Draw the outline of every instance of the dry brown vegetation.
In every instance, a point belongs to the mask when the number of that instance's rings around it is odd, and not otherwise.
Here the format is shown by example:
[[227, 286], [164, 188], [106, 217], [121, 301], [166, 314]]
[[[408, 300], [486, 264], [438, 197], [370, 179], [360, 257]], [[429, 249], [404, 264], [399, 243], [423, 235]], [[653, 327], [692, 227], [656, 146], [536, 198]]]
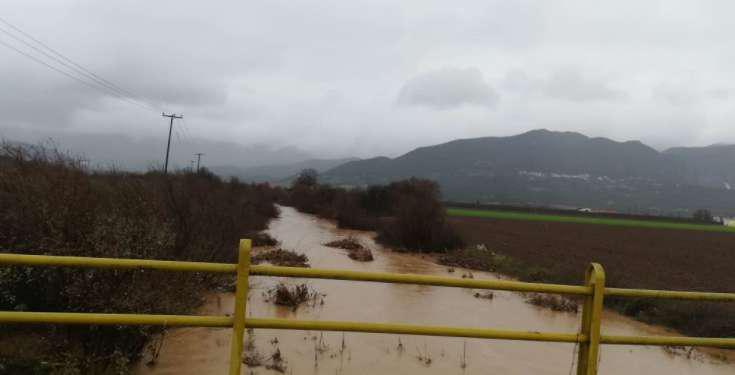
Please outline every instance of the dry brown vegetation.
[[261, 252], [251, 258], [251, 264], [258, 264], [266, 262], [279, 266], [298, 267], [309, 267], [309, 261], [307, 256], [290, 250], [276, 249], [265, 251], [266, 252]]
[[[606, 285], [614, 287], [725, 292], [734, 292], [735, 278], [732, 263], [735, 235], [727, 233], [714, 233], [698, 231], [620, 227], [562, 223], [501, 220], [456, 217], [451, 219], [452, 225], [468, 244], [484, 245], [450, 253], [442, 260], [446, 264], [500, 272], [517, 277], [521, 280], [581, 285], [587, 267], [593, 261], [603, 264], [607, 275]], [[605, 298], [607, 306], [646, 322], [661, 324], [680, 330], [684, 334], [717, 337], [735, 337], [735, 305], [727, 303], [621, 298]]]
[[288, 285], [283, 283], [279, 283], [265, 292], [266, 301], [271, 302], [277, 305], [290, 307], [295, 310], [301, 305], [305, 303], [309, 303], [314, 306], [318, 303], [323, 304], [325, 295], [319, 293], [315, 290], [311, 289], [307, 284]]
[[[265, 229], [267, 222], [278, 214], [274, 202], [279, 193], [267, 185], [240, 184], [237, 180], [225, 181], [205, 171], [198, 173], [173, 173], [165, 176], [155, 171], [144, 174], [87, 171], [78, 159], [40, 147], [21, 147], [7, 144], [0, 148], [0, 246], [3, 252], [100, 257], [160, 259], [218, 262], [236, 262], [238, 239], [249, 233]], [[0, 272], [0, 310], [162, 314], [188, 314], [199, 305], [203, 290], [219, 283], [219, 279], [204, 274], [155, 272], [139, 270], [115, 270], [38, 267], [1, 267]], [[0, 351], [0, 364], [13, 373], [54, 374], [113, 374], [126, 373], [131, 362], [136, 360], [148, 340], [161, 328], [151, 327], [90, 326], [5, 326], [0, 329], [2, 339], [15, 342], [18, 337], [39, 337], [35, 349], [12, 357]]]
[[485, 291], [487, 292], [476, 292], [473, 296], [476, 298], [480, 299], [493, 300], [494, 298], [494, 293], [490, 291]]
[[278, 241], [267, 233], [263, 232], [250, 232], [252, 233], [245, 234], [244, 237], [252, 240], [252, 245], [256, 247], [267, 246], [276, 246], [280, 243]]
[[576, 313], [578, 310], [578, 303], [570, 299], [559, 295], [535, 293], [532, 293], [526, 297], [526, 302], [533, 305], [550, 309], [553, 311], [562, 312], [567, 312]]
[[366, 189], [354, 189], [350, 190], [318, 184], [315, 174], [303, 173], [289, 189], [287, 203], [301, 211], [336, 221], [339, 227], [366, 230], [374, 230], [378, 232], [378, 241], [397, 248], [412, 251], [425, 251], [444, 252], [461, 246], [461, 241], [448, 224], [445, 210], [440, 201], [440, 193], [438, 185], [432, 181], [413, 178], [396, 182], [383, 186], [371, 186]]
[[362, 249], [353, 250], [348, 252], [348, 257], [354, 260], [364, 262], [372, 261], [375, 259], [374, 258], [371, 251], [370, 250], [366, 248], [362, 248]]
[[265, 366], [267, 369], [279, 372], [280, 373], [285, 373], [287, 367], [285, 359], [282, 356], [280, 349], [276, 348], [273, 354], [269, 357], [268, 362]]
[[359, 261], [370, 261], [374, 260], [374, 258], [371, 251], [363, 246], [356, 238], [352, 237], [348, 237], [343, 239], [332, 241], [324, 244], [325, 246], [343, 249], [348, 251], [348, 257], [354, 260]]
[[332, 247], [337, 248], [348, 250], [355, 250], [364, 249], [363, 245], [359, 241], [359, 240], [354, 237], [348, 237], [341, 239], [332, 241], [324, 244], [324, 246]]

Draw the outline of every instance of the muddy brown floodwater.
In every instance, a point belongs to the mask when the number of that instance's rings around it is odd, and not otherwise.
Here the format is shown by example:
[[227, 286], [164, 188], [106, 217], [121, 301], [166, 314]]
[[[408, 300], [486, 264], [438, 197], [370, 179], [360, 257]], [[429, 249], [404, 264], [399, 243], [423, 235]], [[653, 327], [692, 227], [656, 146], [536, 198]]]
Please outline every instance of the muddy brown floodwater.
[[[285, 361], [285, 374], [546, 374], [569, 375], [576, 355], [574, 344], [569, 344], [353, 333], [257, 330], [253, 333], [255, 348], [265, 360], [279, 349]], [[288, 319], [343, 320], [510, 329], [534, 331], [577, 332], [580, 318], [576, 313], [558, 313], [527, 304], [519, 293], [496, 291], [493, 300], [474, 298], [475, 290], [441, 287], [319, 280], [282, 280], [292, 284], [304, 282], [326, 296], [323, 303], [294, 310], [264, 302], [263, 292], [280, 280], [274, 278], [252, 277], [247, 313], [251, 317], [275, 317]], [[283, 248], [296, 250], [308, 256], [312, 267], [461, 277], [470, 271], [458, 268], [451, 274], [446, 268], [418, 255], [395, 253], [375, 243], [371, 232], [339, 230], [330, 222], [300, 213], [289, 207], [281, 207], [281, 217], [271, 223], [268, 232], [280, 241]], [[192, 374], [226, 374], [231, 330], [227, 329], [181, 328], [170, 331], [165, 340], [157, 364], [150, 367], [140, 363], [135, 370], [137, 375]], [[599, 374], [734, 374], [732, 359], [724, 360], [696, 351], [688, 354], [674, 354], [659, 347], [602, 346]], [[614, 334], [673, 334], [661, 328], [644, 325], [606, 310], [603, 322], [603, 332]], [[352, 234], [372, 250], [376, 260], [364, 263], [351, 260], [345, 251], [322, 246], [326, 242]], [[223, 315], [233, 312], [232, 294], [211, 295], [201, 313]], [[276, 374], [280, 372], [262, 367], [247, 369], [243, 365], [243, 373]], [[501, 278], [497, 274], [473, 271], [474, 278]], [[730, 356], [723, 351], [719, 356]]]

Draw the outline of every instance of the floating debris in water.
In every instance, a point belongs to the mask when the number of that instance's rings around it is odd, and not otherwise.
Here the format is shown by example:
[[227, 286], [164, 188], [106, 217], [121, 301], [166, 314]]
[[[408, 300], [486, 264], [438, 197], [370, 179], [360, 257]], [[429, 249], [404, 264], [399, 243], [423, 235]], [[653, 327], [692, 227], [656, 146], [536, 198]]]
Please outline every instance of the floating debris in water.
[[494, 298], [494, 293], [492, 292], [486, 292], [484, 293], [476, 292], [474, 295], [475, 298], [482, 299], [493, 300]]

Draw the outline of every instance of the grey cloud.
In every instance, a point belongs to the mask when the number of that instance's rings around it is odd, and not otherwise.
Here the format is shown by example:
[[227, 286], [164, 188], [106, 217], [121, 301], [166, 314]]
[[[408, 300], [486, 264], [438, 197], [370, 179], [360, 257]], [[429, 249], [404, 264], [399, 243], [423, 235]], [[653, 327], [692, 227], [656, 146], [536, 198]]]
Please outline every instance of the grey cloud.
[[[2, 69], [0, 73], [0, 81], [3, 82], [0, 91], [0, 125], [7, 124], [16, 124], [14, 125], [41, 123], [47, 124], [56, 123], [59, 127], [68, 124], [74, 113], [81, 108], [95, 108], [102, 100], [99, 93], [88, 87], [64, 77], [59, 77], [52, 73], [41, 70], [40, 72], [24, 71], [18, 72]], [[15, 60], [16, 56], [10, 56]]]
[[699, 103], [701, 99], [701, 93], [695, 88], [684, 84], [678, 83], [674, 84], [670, 83], [663, 83], [655, 86], [652, 90], [652, 94], [653, 98], [667, 103], [670, 105], [680, 107], [690, 106]]
[[503, 87], [511, 91], [524, 94], [539, 94], [550, 98], [571, 101], [613, 101], [627, 98], [629, 96], [624, 91], [613, 88], [604, 80], [586, 75], [576, 69], [570, 68], [554, 70], [548, 77], [542, 78], [531, 77], [521, 70], [513, 70], [507, 73], [503, 80]]
[[461, 69], [457, 68], [446, 68], [428, 72], [416, 76], [407, 81], [400, 90], [397, 100], [398, 104], [404, 106], [422, 106], [442, 110], [455, 108], [464, 105], [474, 105], [488, 107], [494, 107], [499, 97], [495, 91], [485, 80], [482, 73], [476, 68]]
[[586, 77], [576, 70], [560, 70], [552, 74], [545, 83], [543, 90], [549, 97], [577, 101], [615, 100], [627, 97], [624, 92], [611, 88], [606, 82]]
[[722, 88], [718, 88], [716, 89], [711, 89], [707, 91], [707, 94], [712, 98], [722, 100], [726, 100], [730, 98], [733, 94], [732, 90]]
[[[627, 0], [616, 2], [468, 0], [459, 4], [443, 0], [263, 1], [221, 0], [215, 6], [191, 2], [127, 0], [124, 7], [107, 2], [91, 0], [3, 0], [3, 17], [113, 82], [168, 111], [184, 114], [192, 149], [209, 147], [197, 140], [224, 141], [247, 145], [262, 143], [278, 148], [295, 146], [319, 157], [396, 155], [415, 147], [459, 138], [512, 134], [535, 128], [578, 131], [592, 135], [641, 140], [663, 146], [734, 142], [731, 82], [735, 79], [730, 35], [735, 34], [735, 24], [731, 20], [734, 2], [677, 2], [665, 11], [647, 2]], [[153, 142], [116, 149], [115, 158], [132, 161], [144, 154], [156, 161], [160, 140], [169, 129], [159, 111], [148, 111], [77, 83], [0, 46], [0, 134], [14, 126], [34, 130], [24, 133], [8, 132], [31, 142], [60, 133], [103, 146], [120, 135]], [[190, 158], [188, 151], [175, 157], [185, 163]], [[247, 163], [253, 159], [245, 155], [235, 163]], [[0, 40], [14, 43], [2, 34]]]

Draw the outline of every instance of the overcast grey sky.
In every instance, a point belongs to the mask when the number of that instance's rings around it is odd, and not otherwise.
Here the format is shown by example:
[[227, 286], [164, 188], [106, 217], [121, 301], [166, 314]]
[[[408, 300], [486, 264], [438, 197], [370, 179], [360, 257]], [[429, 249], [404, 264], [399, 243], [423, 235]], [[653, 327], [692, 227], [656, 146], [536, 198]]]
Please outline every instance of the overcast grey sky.
[[[416, 147], [460, 138], [514, 134], [537, 128], [574, 131], [621, 140], [639, 139], [655, 147], [735, 142], [735, 50], [733, 46], [735, 1], [474, 1], [419, 0], [405, 1], [184, 1], [2, 0], [0, 16], [107, 79], [168, 111], [183, 112], [186, 118], [175, 142], [233, 142], [245, 145], [264, 144], [277, 148], [292, 146], [319, 157], [397, 155]], [[0, 135], [28, 140], [43, 137], [137, 141], [153, 144], [167, 133], [167, 124], [157, 111], [144, 109], [77, 83], [0, 45]], [[24, 48], [6, 34], [0, 33], [0, 41]]]

